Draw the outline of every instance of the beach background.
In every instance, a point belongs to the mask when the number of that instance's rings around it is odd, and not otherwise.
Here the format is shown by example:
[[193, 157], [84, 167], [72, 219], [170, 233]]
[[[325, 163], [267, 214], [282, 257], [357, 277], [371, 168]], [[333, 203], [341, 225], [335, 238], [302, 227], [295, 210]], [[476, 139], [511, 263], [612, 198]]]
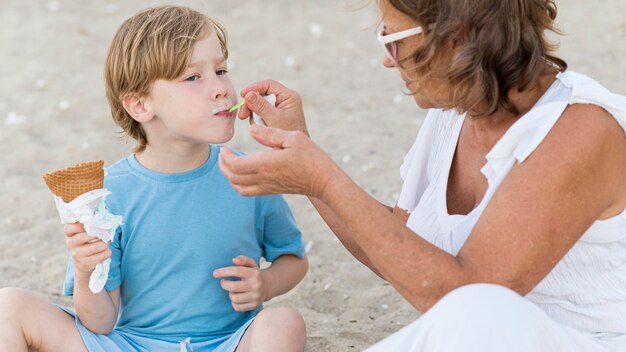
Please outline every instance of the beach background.
[[[60, 222], [51, 195], [40, 177], [43, 173], [83, 161], [102, 159], [109, 165], [130, 153], [133, 143], [119, 137], [119, 129], [113, 124], [106, 102], [102, 77], [103, 59], [116, 28], [127, 18], [139, 10], [153, 5], [174, 4], [190, 6], [220, 20], [228, 29], [230, 49], [229, 73], [238, 91], [250, 83], [267, 78], [278, 80], [301, 93], [312, 138], [367, 191], [381, 202], [392, 205], [397, 199], [401, 185], [398, 169], [406, 152], [412, 144], [425, 114], [403, 92], [403, 85], [397, 72], [382, 67], [383, 54], [375, 38], [377, 15], [375, 5], [353, 0], [253, 0], [201, 1], [1, 0], [0, 8], [0, 287], [19, 286], [39, 293], [53, 302], [71, 306], [71, 300], [60, 295], [68, 256]], [[286, 305], [298, 309], [307, 321], [309, 351], [359, 351], [394, 332], [420, 316], [391, 287], [355, 260], [341, 245], [304, 197], [288, 196], [288, 201], [302, 230], [311, 267], [305, 279], [292, 292], [268, 302], [267, 306]], [[626, 0], [556, 0], [559, 7], [558, 25], [566, 35], [560, 38], [561, 48], [558, 53], [574, 70], [589, 75], [617, 93], [626, 94]], [[251, 153], [262, 149], [249, 138], [247, 122], [237, 121], [235, 138], [226, 145]]]

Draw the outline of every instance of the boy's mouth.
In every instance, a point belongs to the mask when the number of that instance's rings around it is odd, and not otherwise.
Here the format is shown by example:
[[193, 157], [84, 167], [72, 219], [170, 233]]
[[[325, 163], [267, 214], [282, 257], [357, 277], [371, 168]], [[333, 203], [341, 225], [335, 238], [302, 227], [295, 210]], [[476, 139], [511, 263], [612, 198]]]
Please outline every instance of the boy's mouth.
[[214, 109], [212, 112], [212, 116], [224, 118], [230, 118], [234, 117], [233, 113], [228, 111], [228, 107], [225, 106]]

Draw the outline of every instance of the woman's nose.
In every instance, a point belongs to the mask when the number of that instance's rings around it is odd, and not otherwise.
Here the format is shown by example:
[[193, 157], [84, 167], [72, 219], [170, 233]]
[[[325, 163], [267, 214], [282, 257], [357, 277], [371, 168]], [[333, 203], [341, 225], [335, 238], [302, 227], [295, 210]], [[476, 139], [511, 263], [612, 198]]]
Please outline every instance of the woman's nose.
[[383, 65], [387, 68], [393, 68], [397, 66], [397, 65], [396, 61], [392, 59], [387, 55], [385, 55], [383, 59]]

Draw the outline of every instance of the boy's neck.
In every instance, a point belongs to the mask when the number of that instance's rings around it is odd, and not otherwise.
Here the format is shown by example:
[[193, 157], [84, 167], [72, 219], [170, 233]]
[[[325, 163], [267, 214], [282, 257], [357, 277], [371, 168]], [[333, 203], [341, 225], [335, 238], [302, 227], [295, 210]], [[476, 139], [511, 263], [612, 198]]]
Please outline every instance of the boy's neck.
[[212, 150], [209, 145], [205, 145], [188, 148], [158, 148], [148, 145], [145, 150], [135, 154], [136, 158], [141, 165], [152, 171], [169, 174], [180, 173], [193, 170], [204, 164], [208, 159]]

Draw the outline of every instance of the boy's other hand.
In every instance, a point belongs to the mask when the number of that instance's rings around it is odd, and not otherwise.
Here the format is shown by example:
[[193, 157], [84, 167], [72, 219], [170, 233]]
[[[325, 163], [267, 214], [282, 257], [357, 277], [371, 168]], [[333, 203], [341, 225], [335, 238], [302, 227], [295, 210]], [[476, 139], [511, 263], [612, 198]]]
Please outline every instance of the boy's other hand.
[[73, 223], [64, 225], [64, 232], [66, 236], [66, 244], [73, 258], [75, 274], [82, 274], [89, 275], [95, 268], [97, 264], [102, 262], [110, 257], [112, 253], [110, 249], [109, 244], [96, 237], [88, 235], [81, 223]]
[[[255, 309], [265, 301], [265, 287], [262, 272], [255, 261], [248, 257], [242, 255], [232, 259], [235, 266], [219, 268], [215, 270], [213, 274], [214, 278], [222, 278], [220, 287], [229, 292], [229, 297], [235, 311], [247, 311]], [[223, 279], [226, 277], [236, 277], [241, 280], [236, 281]]]

